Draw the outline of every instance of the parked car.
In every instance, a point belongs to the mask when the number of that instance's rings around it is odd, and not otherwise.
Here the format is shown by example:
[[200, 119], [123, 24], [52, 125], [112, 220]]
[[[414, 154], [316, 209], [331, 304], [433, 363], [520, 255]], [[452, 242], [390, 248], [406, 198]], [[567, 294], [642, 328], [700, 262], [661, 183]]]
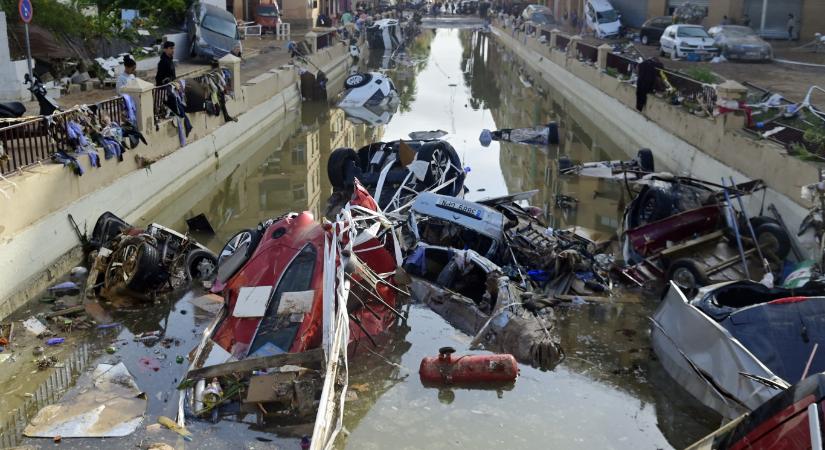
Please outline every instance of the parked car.
[[530, 4], [525, 7], [521, 13], [521, 18], [525, 21], [531, 20], [533, 14], [539, 13], [548, 16], [552, 17], [552, 13], [550, 9], [546, 6], [537, 4]]
[[260, 3], [255, 9], [255, 23], [261, 26], [262, 33], [269, 32], [277, 32], [277, 27], [281, 20], [280, 17], [281, 15], [278, 3], [274, 1], [268, 4]]
[[650, 45], [659, 41], [665, 30], [665, 29], [673, 24], [673, 20], [671, 16], [663, 16], [650, 19], [643, 24], [640, 31], [640, 40], [643, 45]]
[[662, 56], [669, 56], [672, 58], [686, 58], [690, 59], [692, 54], [701, 59], [709, 59], [719, 55], [720, 51], [713, 39], [702, 26], [696, 25], [676, 24], [666, 28], [660, 39], [660, 52]]
[[620, 35], [621, 24], [619, 15], [608, 0], [587, 0], [585, 4], [585, 18], [587, 27], [593, 31], [597, 37], [602, 39], [616, 37]]
[[194, 3], [189, 9], [186, 16], [186, 26], [189, 39], [191, 43], [189, 56], [216, 60], [230, 53], [239, 57], [242, 52], [242, 46], [236, 21], [233, 15], [226, 10], [204, 3]]
[[727, 59], [736, 59], [747, 60], [768, 61], [773, 58], [773, 53], [772, 46], [756, 34], [752, 28], [746, 26], [726, 25], [721, 25], [710, 28], [707, 33], [713, 38], [716, 45]]

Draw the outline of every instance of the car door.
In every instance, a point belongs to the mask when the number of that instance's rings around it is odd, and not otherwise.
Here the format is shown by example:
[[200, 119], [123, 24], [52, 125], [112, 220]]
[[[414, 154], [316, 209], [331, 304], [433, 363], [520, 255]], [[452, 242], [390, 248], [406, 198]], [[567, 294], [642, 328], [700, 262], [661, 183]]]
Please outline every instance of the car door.
[[650, 40], [655, 41], [660, 40], [666, 28], [667, 28], [671, 25], [670, 20], [666, 19], [655, 19], [653, 22], [648, 36]]
[[667, 27], [664, 31], [660, 37], [660, 44], [662, 51], [670, 51], [670, 47], [672, 43], [670, 36], [673, 27]]

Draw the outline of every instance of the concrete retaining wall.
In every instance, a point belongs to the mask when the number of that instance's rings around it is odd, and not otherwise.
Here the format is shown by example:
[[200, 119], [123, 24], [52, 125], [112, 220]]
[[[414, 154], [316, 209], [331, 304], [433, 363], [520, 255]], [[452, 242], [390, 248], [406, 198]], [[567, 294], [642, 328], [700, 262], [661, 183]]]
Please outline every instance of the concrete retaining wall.
[[[126, 152], [124, 162], [104, 161], [102, 168], [92, 169], [85, 158], [80, 160], [87, 172], [81, 178], [71, 174], [69, 170], [57, 165], [44, 165], [10, 179], [17, 185], [12, 189], [6, 188], [11, 198], [0, 197], [0, 228], [0, 318], [4, 317], [45, 288], [55, 278], [80, 262], [79, 242], [67, 218], [70, 213], [78, 222], [83, 232], [84, 224], [90, 233], [98, 216], [108, 210], [135, 224], [144, 224], [147, 220], [146, 214], [231, 154], [243, 148], [262, 130], [283, 126], [287, 112], [300, 107], [301, 99], [295, 71], [291, 69], [274, 69], [243, 84], [237, 99], [229, 101], [228, 108], [239, 121], [224, 123], [223, 118], [199, 113], [190, 115], [193, 128], [185, 146], [180, 146], [173, 121], [166, 121], [146, 135], [150, 145]], [[346, 72], [350, 57], [345, 46], [335, 46], [312, 56], [312, 62], [329, 74], [340, 76]], [[140, 168], [134, 159], [135, 154], [150, 160], [160, 158], [147, 169]]]
[[[807, 205], [799, 198], [801, 186], [817, 181], [817, 172], [815, 166], [787, 155], [781, 147], [767, 141], [756, 141], [738, 129], [744, 123], [740, 117], [725, 115], [711, 119], [695, 116], [651, 95], [643, 115], [635, 111], [635, 87], [599, 71], [593, 66], [568, 57], [565, 53], [554, 50], [532, 38], [514, 38], [506, 31], [494, 27], [494, 34], [497, 40], [513, 51], [532, 69], [536, 71], [587, 117], [592, 120], [631, 156], [635, 156], [637, 149], [647, 147], [652, 149], [659, 167], [664, 166], [679, 175], [691, 176], [719, 183], [722, 177], [732, 176], [738, 182], [756, 178], [764, 179], [769, 188], [765, 204], [773, 202], [791, 227], [796, 227], [806, 212]], [[760, 194], [755, 203], [762, 203]]]

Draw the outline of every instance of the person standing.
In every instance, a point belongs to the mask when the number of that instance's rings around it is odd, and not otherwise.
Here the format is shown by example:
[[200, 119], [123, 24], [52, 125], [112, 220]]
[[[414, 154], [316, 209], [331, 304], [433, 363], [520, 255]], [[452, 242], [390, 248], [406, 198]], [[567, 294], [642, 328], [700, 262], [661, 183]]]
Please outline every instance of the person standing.
[[123, 72], [118, 76], [116, 83], [116, 91], [118, 95], [122, 94], [122, 89], [127, 85], [130, 80], [135, 79], [136, 65], [136, 61], [132, 59], [129, 55], [125, 55], [123, 60], [124, 68]]
[[160, 86], [168, 83], [176, 79], [175, 66], [173, 56], [174, 56], [175, 46], [174, 42], [167, 41], [162, 44], [162, 52], [158, 63], [156, 77], [155, 76], [156, 86]]
[[788, 17], [787, 25], [788, 35], [788, 40], [793, 40], [794, 36], [795, 22], [795, 18], [793, 14], [789, 14]]
[[729, 25], [730, 23], [730, 21], [727, 15], [724, 15], [722, 21], [721, 20], [721, 25]]
[[743, 26], [750, 27], [750, 23], [751, 21], [749, 16], [746, 12], [742, 17], [741, 21]]
[[638, 67], [638, 73], [636, 93], [636, 109], [641, 113], [646, 106], [648, 94], [654, 92], [659, 76], [659, 71], [664, 68], [663, 64], [658, 58], [654, 57], [643, 61]]

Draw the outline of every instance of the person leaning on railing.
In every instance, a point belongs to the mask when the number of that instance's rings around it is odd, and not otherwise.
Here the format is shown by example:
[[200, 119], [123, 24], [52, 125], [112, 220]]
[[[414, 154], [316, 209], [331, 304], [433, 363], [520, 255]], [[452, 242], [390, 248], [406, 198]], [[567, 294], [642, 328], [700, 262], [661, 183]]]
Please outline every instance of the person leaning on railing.
[[162, 52], [158, 64], [156, 76], [156, 86], [161, 86], [175, 80], [176, 79], [175, 66], [173, 58], [174, 54], [175, 46], [174, 42], [166, 41], [162, 47]]
[[135, 79], [136, 65], [136, 61], [132, 59], [129, 55], [125, 55], [123, 61], [124, 66], [124, 70], [118, 77], [116, 83], [116, 91], [118, 95], [122, 94], [122, 90], [130, 80]]

